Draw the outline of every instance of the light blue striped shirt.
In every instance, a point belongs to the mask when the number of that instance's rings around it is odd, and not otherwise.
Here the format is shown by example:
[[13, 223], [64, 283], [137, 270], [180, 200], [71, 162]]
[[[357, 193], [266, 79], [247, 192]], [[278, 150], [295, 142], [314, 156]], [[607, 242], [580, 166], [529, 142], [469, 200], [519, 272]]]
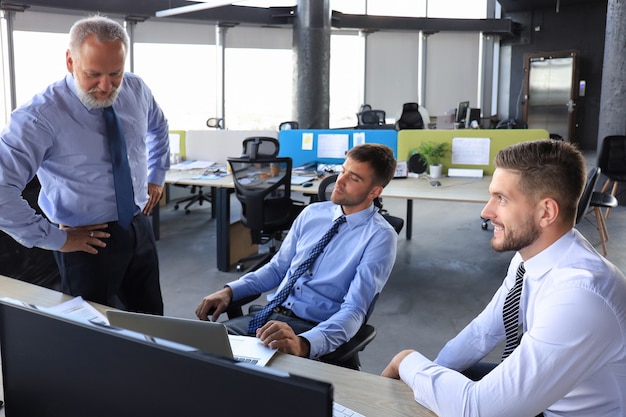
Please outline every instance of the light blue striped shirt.
[[[38, 203], [51, 222], [75, 227], [118, 220], [111, 162], [102, 109], [89, 109], [82, 104], [76, 93], [73, 76], [69, 73], [65, 78], [51, 85], [27, 103], [14, 111], [0, 138], [0, 228], [25, 246], [56, 250], [65, 244], [66, 233], [35, 212], [21, 196], [21, 192], [29, 181], [37, 174], [42, 186]], [[163, 185], [169, 164], [168, 123], [145, 83], [137, 76], [127, 72], [120, 88], [120, 93], [113, 106], [118, 116], [126, 141], [137, 211], [142, 210], [148, 201], [147, 182]]]
[[[382, 290], [390, 274], [395, 261], [397, 245], [397, 233], [379, 213], [375, 206], [371, 206], [365, 210], [346, 216], [347, 222], [340, 226], [339, 230], [314, 263], [310, 271], [298, 279], [283, 306], [290, 309], [300, 318], [319, 323], [315, 328], [301, 334], [310, 342], [310, 357], [315, 358], [334, 350], [354, 336], [362, 324], [368, 309], [376, 294]], [[278, 252], [267, 265], [228, 284], [233, 292], [233, 299], [237, 300], [252, 294], [261, 293], [275, 289], [290, 277], [311, 252], [314, 246], [342, 213], [341, 207], [331, 202], [319, 202], [307, 206], [294, 223]]]

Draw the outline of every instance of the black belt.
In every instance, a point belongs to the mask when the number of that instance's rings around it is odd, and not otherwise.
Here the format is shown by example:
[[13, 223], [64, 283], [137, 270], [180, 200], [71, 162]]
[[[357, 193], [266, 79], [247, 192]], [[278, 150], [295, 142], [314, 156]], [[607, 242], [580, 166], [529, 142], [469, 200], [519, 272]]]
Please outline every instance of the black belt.
[[296, 318], [300, 318], [294, 314], [292, 310], [289, 309], [282, 306], [278, 306], [273, 309], [273, 312], [279, 314], [289, 317]]

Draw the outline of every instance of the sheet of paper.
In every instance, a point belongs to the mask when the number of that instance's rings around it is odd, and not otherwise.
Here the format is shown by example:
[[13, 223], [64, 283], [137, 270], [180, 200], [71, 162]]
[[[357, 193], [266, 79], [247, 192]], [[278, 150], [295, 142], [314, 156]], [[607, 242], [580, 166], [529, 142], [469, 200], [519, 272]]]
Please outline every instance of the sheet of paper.
[[81, 297], [79, 296], [50, 308], [39, 307], [40, 310], [47, 311], [57, 314], [65, 315], [95, 323], [108, 324], [106, 317]]
[[317, 153], [318, 158], [344, 158], [349, 148], [349, 134], [318, 134]]
[[361, 145], [365, 143], [365, 132], [355, 132], [353, 135], [353, 146], [356, 146]]
[[194, 160], [189, 160], [170, 166], [170, 169], [177, 170], [183, 170], [202, 169], [206, 169], [216, 164], [212, 161]]
[[314, 134], [309, 132], [307, 132], [302, 134], [302, 150], [312, 150], [313, 148], [314, 138]]
[[490, 145], [490, 138], [453, 138], [452, 143], [452, 164], [473, 165], [489, 165]]

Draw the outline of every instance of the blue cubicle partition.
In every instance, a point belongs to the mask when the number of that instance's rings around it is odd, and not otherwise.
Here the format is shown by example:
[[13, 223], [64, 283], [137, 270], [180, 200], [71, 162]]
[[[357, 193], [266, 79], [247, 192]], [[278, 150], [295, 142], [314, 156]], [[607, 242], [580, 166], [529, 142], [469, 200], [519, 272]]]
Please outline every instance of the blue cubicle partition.
[[347, 143], [347, 150], [360, 143], [378, 143], [390, 146], [397, 160], [397, 132], [393, 130], [366, 130], [344, 129], [313, 129], [301, 130], [285, 130], [279, 131], [278, 139], [280, 143], [279, 156], [292, 157], [294, 167], [312, 161], [329, 164], [342, 164], [346, 158], [336, 155], [329, 156], [335, 151], [343, 149], [340, 145], [336, 150], [328, 146], [324, 147], [320, 146], [320, 135], [327, 145], [335, 139], [337, 143]]

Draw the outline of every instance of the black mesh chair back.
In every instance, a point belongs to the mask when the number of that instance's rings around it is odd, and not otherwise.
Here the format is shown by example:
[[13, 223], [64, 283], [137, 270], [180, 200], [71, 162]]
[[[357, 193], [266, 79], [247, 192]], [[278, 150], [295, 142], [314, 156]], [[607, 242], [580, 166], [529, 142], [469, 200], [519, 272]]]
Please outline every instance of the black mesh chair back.
[[612, 135], [604, 138], [601, 148], [598, 160], [598, 165], [602, 171], [603, 174], [614, 181], [626, 181], [626, 136], [622, 135]]
[[585, 187], [581, 196], [579, 200], [576, 217], [576, 224], [578, 224], [582, 218], [589, 208], [591, 197], [600, 175], [601, 169], [597, 167], [593, 167], [589, 172], [587, 176], [587, 181]]
[[386, 115], [385, 111], [381, 110], [367, 110], [360, 113], [359, 120], [359, 124], [366, 126], [383, 126], [386, 122]]
[[243, 140], [242, 144], [243, 148], [241, 156], [254, 160], [261, 158], [265, 158], [276, 157], [279, 152], [279, 142], [276, 138], [268, 137], [250, 137]]
[[522, 120], [512, 119], [504, 119], [506, 120], [502, 120], [496, 125], [496, 129], [528, 129], [528, 126], [526, 122]]
[[287, 121], [279, 124], [279, 130], [294, 130], [299, 128], [299, 123], [295, 121]]
[[288, 229], [299, 212], [294, 206], [290, 193], [292, 161], [289, 157], [271, 157], [255, 159], [242, 157], [228, 159], [235, 186], [235, 193], [242, 206], [241, 220], [244, 225], [251, 230], [253, 243], [265, 243], [271, 239], [273, 233]]
[[400, 117], [396, 123], [396, 130], [411, 129], [424, 129], [424, 122], [422, 117], [419, 111], [419, 107], [418, 103], [414, 102], [410, 102], [408, 103], [404, 103], [402, 113]]

